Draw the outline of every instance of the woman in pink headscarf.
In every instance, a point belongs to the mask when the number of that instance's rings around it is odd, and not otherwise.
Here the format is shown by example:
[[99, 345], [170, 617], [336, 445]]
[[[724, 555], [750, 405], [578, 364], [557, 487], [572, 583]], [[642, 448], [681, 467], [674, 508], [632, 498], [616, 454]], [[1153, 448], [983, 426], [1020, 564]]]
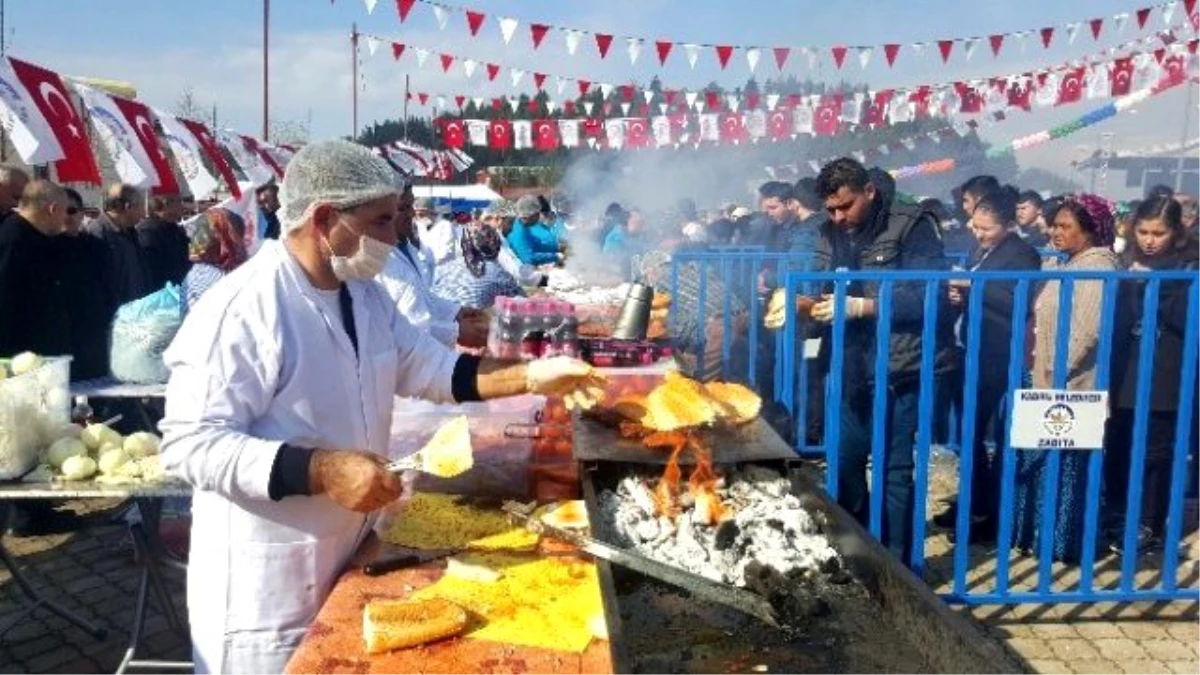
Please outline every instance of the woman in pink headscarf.
[[[1038, 294], [1034, 305], [1035, 325], [1032, 382], [1035, 389], [1057, 389], [1056, 373], [1059, 316], [1062, 311], [1070, 311], [1063, 386], [1070, 390], [1094, 390], [1099, 347], [1101, 316], [1104, 309], [1103, 281], [1094, 280], [1074, 282], [1069, 308], [1060, 306], [1060, 281], [1048, 281]], [[1115, 219], [1110, 203], [1094, 194], [1068, 196], [1052, 217], [1049, 234], [1053, 246], [1066, 259], [1047, 261], [1042, 268], [1048, 270], [1117, 270], [1120, 262], [1112, 249]], [[1087, 488], [1087, 453], [1061, 452], [1059, 479], [1054, 487], [1058, 496], [1053, 535], [1053, 555], [1055, 560], [1072, 563], [1078, 562], [1082, 552], [1084, 502]], [[1049, 452], [1031, 450], [1018, 453], [1016, 501], [1017, 505], [1014, 539], [1017, 548], [1032, 551], [1036, 544], [1043, 484], [1042, 474]]]
[[222, 208], [210, 208], [199, 217], [190, 238], [189, 255], [193, 265], [181, 285], [184, 297], [184, 309], [185, 313], [198, 301], [201, 295], [227, 274], [246, 261], [248, 254], [244, 243], [245, 231], [244, 221], [234, 213]]

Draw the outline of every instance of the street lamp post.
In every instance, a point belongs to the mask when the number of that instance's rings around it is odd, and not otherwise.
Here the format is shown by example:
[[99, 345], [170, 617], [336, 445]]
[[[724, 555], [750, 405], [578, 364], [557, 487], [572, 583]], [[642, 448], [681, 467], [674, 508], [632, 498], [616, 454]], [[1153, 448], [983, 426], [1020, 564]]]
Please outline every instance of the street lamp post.
[[264, 141], [269, 141], [269, 32], [270, 0], [263, 0], [263, 106], [262, 137]]

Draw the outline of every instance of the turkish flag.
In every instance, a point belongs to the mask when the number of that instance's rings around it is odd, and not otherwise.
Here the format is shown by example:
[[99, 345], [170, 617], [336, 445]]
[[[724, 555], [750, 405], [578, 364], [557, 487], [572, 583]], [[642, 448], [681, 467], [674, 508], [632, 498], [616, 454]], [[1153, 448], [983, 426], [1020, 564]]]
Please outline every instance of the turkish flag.
[[64, 154], [64, 158], [55, 162], [56, 175], [60, 182], [79, 182], [95, 184], [101, 184], [101, 175], [91, 148], [84, 123], [71, 104], [62, 80], [55, 72], [10, 57], [11, 67], [50, 127]]
[[886, 90], [876, 93], [875, 97], [868, 103], [866, 111], [863, 118], [863, 124], [867, 125], [873, 128], [886, 125], [888, 107], [894, 92], [893, 90]]
[[649, 126], [648, 120], [641, 118], [632, 118], [626, 120], [626, 127], [625, 142], [626, 146], [635, 148], [650, 147], [652, 139]]
[[216, 168], [232, 194], [236, 198], [241, 198], [241, 193], [234, 172], [222, 153], [218, 144], [207, 127], [202, 123], [186, 119], [179, 118], [179, 122], [194, 136], [201, 149]]
[[1007, 96], [1010, 107], [1016, 107], [1029, 111], [1031, 107], [1032, 82], [1028, 79], [1021, 81], [1015, 81], [1007, 90]]
[[141, 103], [114, 96], [112, 100], [121, 113], [135, 131], [139, 140], [157, 174], [158, 184], [152, 190], [152, 194], [175, 195], [180, 192], [170, 163], [158, 139], [149, 109]]
[[490, 148], [495, 149], [507, 149], [511, 147], [512, 143], [512, 124], [507, 120], [499, 119], [490, 121], [489, 130]]
[[726, 112], [720, 115], [720, 137], [722, 142], [727, 143], [740, 143], [747, 140], [747, 135], [744, 126], [742, 117], [740, 113]]
[[277, 179], [282, 180], [284, 174], [284, 170], [275, 160], [259, 143], [256, 139], [240, 134], [240, 138], [246, 150], [259, 157], [271, 170], [275, 175]]
[[464, 146], [465, 140], [465, 134], [462, 120], [453, 118], [441, 118], [440, 122], [444, 144], [449, 148], [460, 149]]
[[546, 119], [538, 119], [533, 122], [532, 132], [534, 148], [541, 151], [548, 151], [556, 149], [559, 145], [559, 141], [558, 126], [556, 120]]
[[582, 121], [582, 127], [585, 137], [597, 138], [601, 136], [604, 128], [602, 123], [600, 120], [593, 118], [587, 118]]
[[929, 98], [931, 94], [930, 86], [923, 85], [915, 91], [911, 93], [908, 100], [914, 104], [915, 114], [918, 119], [928, 117], [929, 115]]
[[1183, 83], [1186, 79], [1186, 61], [1183, 55], [1177, 54], [1167, 57], [1162, 64], [1163, 74], [1161, 79], [1157, 86], [1161, 89], [1169, 88]]
[[780, 141], [788, 138], [792, 132], [792, 127], [793, 123], [790, 109], [778, 106], [776, 110], [769, 113], [767, 121], [767, 132], [769, 137], [773, 140]]
[[1086, 67], [1078, 67], [1064, 72], [1059, 84], [1059, 94], [1058, 105], [1073, 103], [1081, 100], [1084, 88], [1086, 73]]
[[974, 87], [967, 83], [961, 82], [955, 82], [954, 85], [955, 90], [960, 100], [960, 105], [959, 112], [964, 113], [977, 113], [981, 112], [983, 105], [983, 100]]
[[839, 125], [839, 118], [841, 110], [841, 101], [839, 96], [824, 96], [814, 115], [814, 133], [819, 136], [832, 136], [837, 133]]

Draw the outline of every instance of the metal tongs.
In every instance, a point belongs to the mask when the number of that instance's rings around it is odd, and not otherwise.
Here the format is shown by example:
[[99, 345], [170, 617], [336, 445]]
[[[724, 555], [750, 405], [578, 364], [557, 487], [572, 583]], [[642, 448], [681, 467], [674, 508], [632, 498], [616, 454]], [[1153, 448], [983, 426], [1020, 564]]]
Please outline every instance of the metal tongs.
[[626, 568], [684, 590], [696, 598], [729, 607], [756, 618], [773, 627], [779, 627], [774, 609], [765, 598], [749, 591], [715, 581], [628, 550], [615, 547], [592, 537], [549, 525], [533, 514], [537, 504], [533, 502], [527, 504], [514, 501], [505, 501], [501, 509], [532, 532], [549, 535], [573, 544], [583, 551], [595, 557]]

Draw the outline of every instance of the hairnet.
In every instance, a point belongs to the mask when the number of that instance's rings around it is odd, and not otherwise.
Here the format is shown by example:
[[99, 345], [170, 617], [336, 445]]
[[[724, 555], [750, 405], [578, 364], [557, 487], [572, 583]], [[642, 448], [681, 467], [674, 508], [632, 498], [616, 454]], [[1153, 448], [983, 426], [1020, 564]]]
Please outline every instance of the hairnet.
[[523, 195], [517, 201], [515, 207], [516, 213], [518, 217], [526, 218], [541, 213], [541, 205], [536, 197], [529, 195]]
[[385, 161], [373, 154], [363, 146], [340, 140], [331, 140], [305, 146], [292, 159], [287, 167], [279, 195], [281, 206], [281, 230], [286, 233], [299, 227], [315, 203], [328, 203], [339, 209], [349, 209], [391, 195], [399, 194], [402, 189], [401, 180]]

